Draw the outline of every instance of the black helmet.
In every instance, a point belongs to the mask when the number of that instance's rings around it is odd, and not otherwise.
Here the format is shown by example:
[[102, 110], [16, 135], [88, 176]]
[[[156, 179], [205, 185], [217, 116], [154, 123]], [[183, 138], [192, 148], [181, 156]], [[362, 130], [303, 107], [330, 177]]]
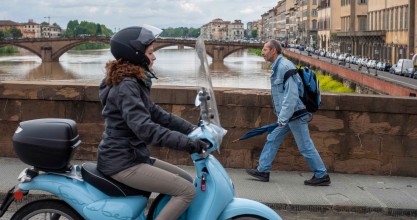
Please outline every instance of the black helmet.
[[138, 65], [147, 68], [150, 63], [150, 61], [145, 54], [146, 47], [156, 40], [154, 39], [163, 31], [160, 29], [152, 26], [146, 25], [141, 26], [136, 26], [125, 28], [119, 31], [111, 38], [110, 42], [111, 52], [117, 60], [127, 61], [135, 65]]

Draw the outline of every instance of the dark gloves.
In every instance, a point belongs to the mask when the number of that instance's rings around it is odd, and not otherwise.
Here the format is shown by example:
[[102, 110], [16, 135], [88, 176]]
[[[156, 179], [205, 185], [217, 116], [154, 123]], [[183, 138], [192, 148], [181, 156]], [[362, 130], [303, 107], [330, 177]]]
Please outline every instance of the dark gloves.
[[205, 152], [209, 146], [209, 143], [206, 142], [200, 139], [194, 139], [196, 140], [191, 140], [187, 143], [186, 148], [185, 148], [187, 152], [191, 154], [196, 153], [202, 153], [204, 149]]

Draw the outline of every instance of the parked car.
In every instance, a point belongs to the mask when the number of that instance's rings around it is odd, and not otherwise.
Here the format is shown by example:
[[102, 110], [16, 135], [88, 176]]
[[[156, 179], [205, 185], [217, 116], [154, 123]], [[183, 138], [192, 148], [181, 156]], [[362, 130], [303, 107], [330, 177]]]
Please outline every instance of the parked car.
[[410, 68], [414, 68], [414, 65], [412, 60], [408, 59], [399, 59], [396, 65], [396, 68], [394, 69], [394, 73], [398, 75], [404, 75], [409, 69]]
[[346, 64], [347, 63], [351, 63], [352, 56], [347, 56], [345, 59]]
[[378, 63], [377, 61], [376, 68], [378, 70], [379, 70], [383, 71], [384, 69], [384, 67], [385, 63], [381, 61], [379, 61]]
[[366, 58], [362, 58], [361, 61], [361, 65], [364, 67], [368, 66], [367, 65], [368, 59]]
[[416, 70], [413, 75], [412, 77], [413, 79], [417, 79], [417, 70]]
[[389, 72], [389, 71], [392, 66], [390, 63], [385, 63], [385, 66], [383, 71]]
[[367, 64], [366, 64], [368, 68], [376, 68], [376, 61], [374, 60], [368, 60]]
[[341, 54], [336, 58], [340, 61], [345, 61], [346, 58], [350, 56], [350, 54], [346, 53], [342, 53], [344, 54]]
[[397, 68], [397, 64], [395, 64], [391, 66], [389, 70], [390, 75], [391, 74], [395, 74], [395, 69]]
[[415, 71], [414, 67], [410, 67], [412, 68], [407, 68], [403, 73], [404, 76], [407, 77], [413, 78], [414, 73]]
[[355, 56], [351, 56], [350, 59], [350, 63], [354, 64], [355, 62], [355, 60], [359, 59]]

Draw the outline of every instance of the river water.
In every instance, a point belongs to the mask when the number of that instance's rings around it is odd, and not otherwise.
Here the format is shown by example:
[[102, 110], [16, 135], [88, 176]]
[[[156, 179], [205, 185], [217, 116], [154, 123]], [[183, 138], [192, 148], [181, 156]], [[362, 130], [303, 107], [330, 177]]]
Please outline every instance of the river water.
[[[106, 62], [113, 58], [108, 48], [103, 50], [69, 51], [60, 57], [60, 62], [46, 63], [42, 63], [40, 58], [28, 51], [21, 51], [19, 54], [10, 56], [0, 56], [0, 81], [9, 80], [50, 81], [84, 82], [89, 83], [99, 83], [105, 74], [104, 67]], [[269, 82], [270, 71], [266, 62], [261, 57], [248, 53], [247, 50], [241, 50], [230, 55], [225, 59], [223, 64], [213, 64], [210, 57], [208, 57], [213, 87], [250, 88], [270, 89]], [[154, 65], [154, 69], [159, 79], [153, 81], [154, 85], [196, 86], [196, 65], [194, 49], [190, 48], [179, 50], [175, 47], [169, 47], [155, 52], [157, 60]]]

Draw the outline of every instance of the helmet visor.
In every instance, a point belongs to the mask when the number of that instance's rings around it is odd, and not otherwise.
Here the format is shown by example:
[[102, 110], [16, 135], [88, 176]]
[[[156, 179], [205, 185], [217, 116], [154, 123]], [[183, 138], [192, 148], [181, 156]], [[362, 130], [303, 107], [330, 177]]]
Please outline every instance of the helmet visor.
[[148, 45], [150, 44], [161, 34], [162, 30], [156, 27], [149, 25], [144, 24], [143, 26], [142, 24], [142, 30], [137, 40], [143, 45], [149, 46]]

